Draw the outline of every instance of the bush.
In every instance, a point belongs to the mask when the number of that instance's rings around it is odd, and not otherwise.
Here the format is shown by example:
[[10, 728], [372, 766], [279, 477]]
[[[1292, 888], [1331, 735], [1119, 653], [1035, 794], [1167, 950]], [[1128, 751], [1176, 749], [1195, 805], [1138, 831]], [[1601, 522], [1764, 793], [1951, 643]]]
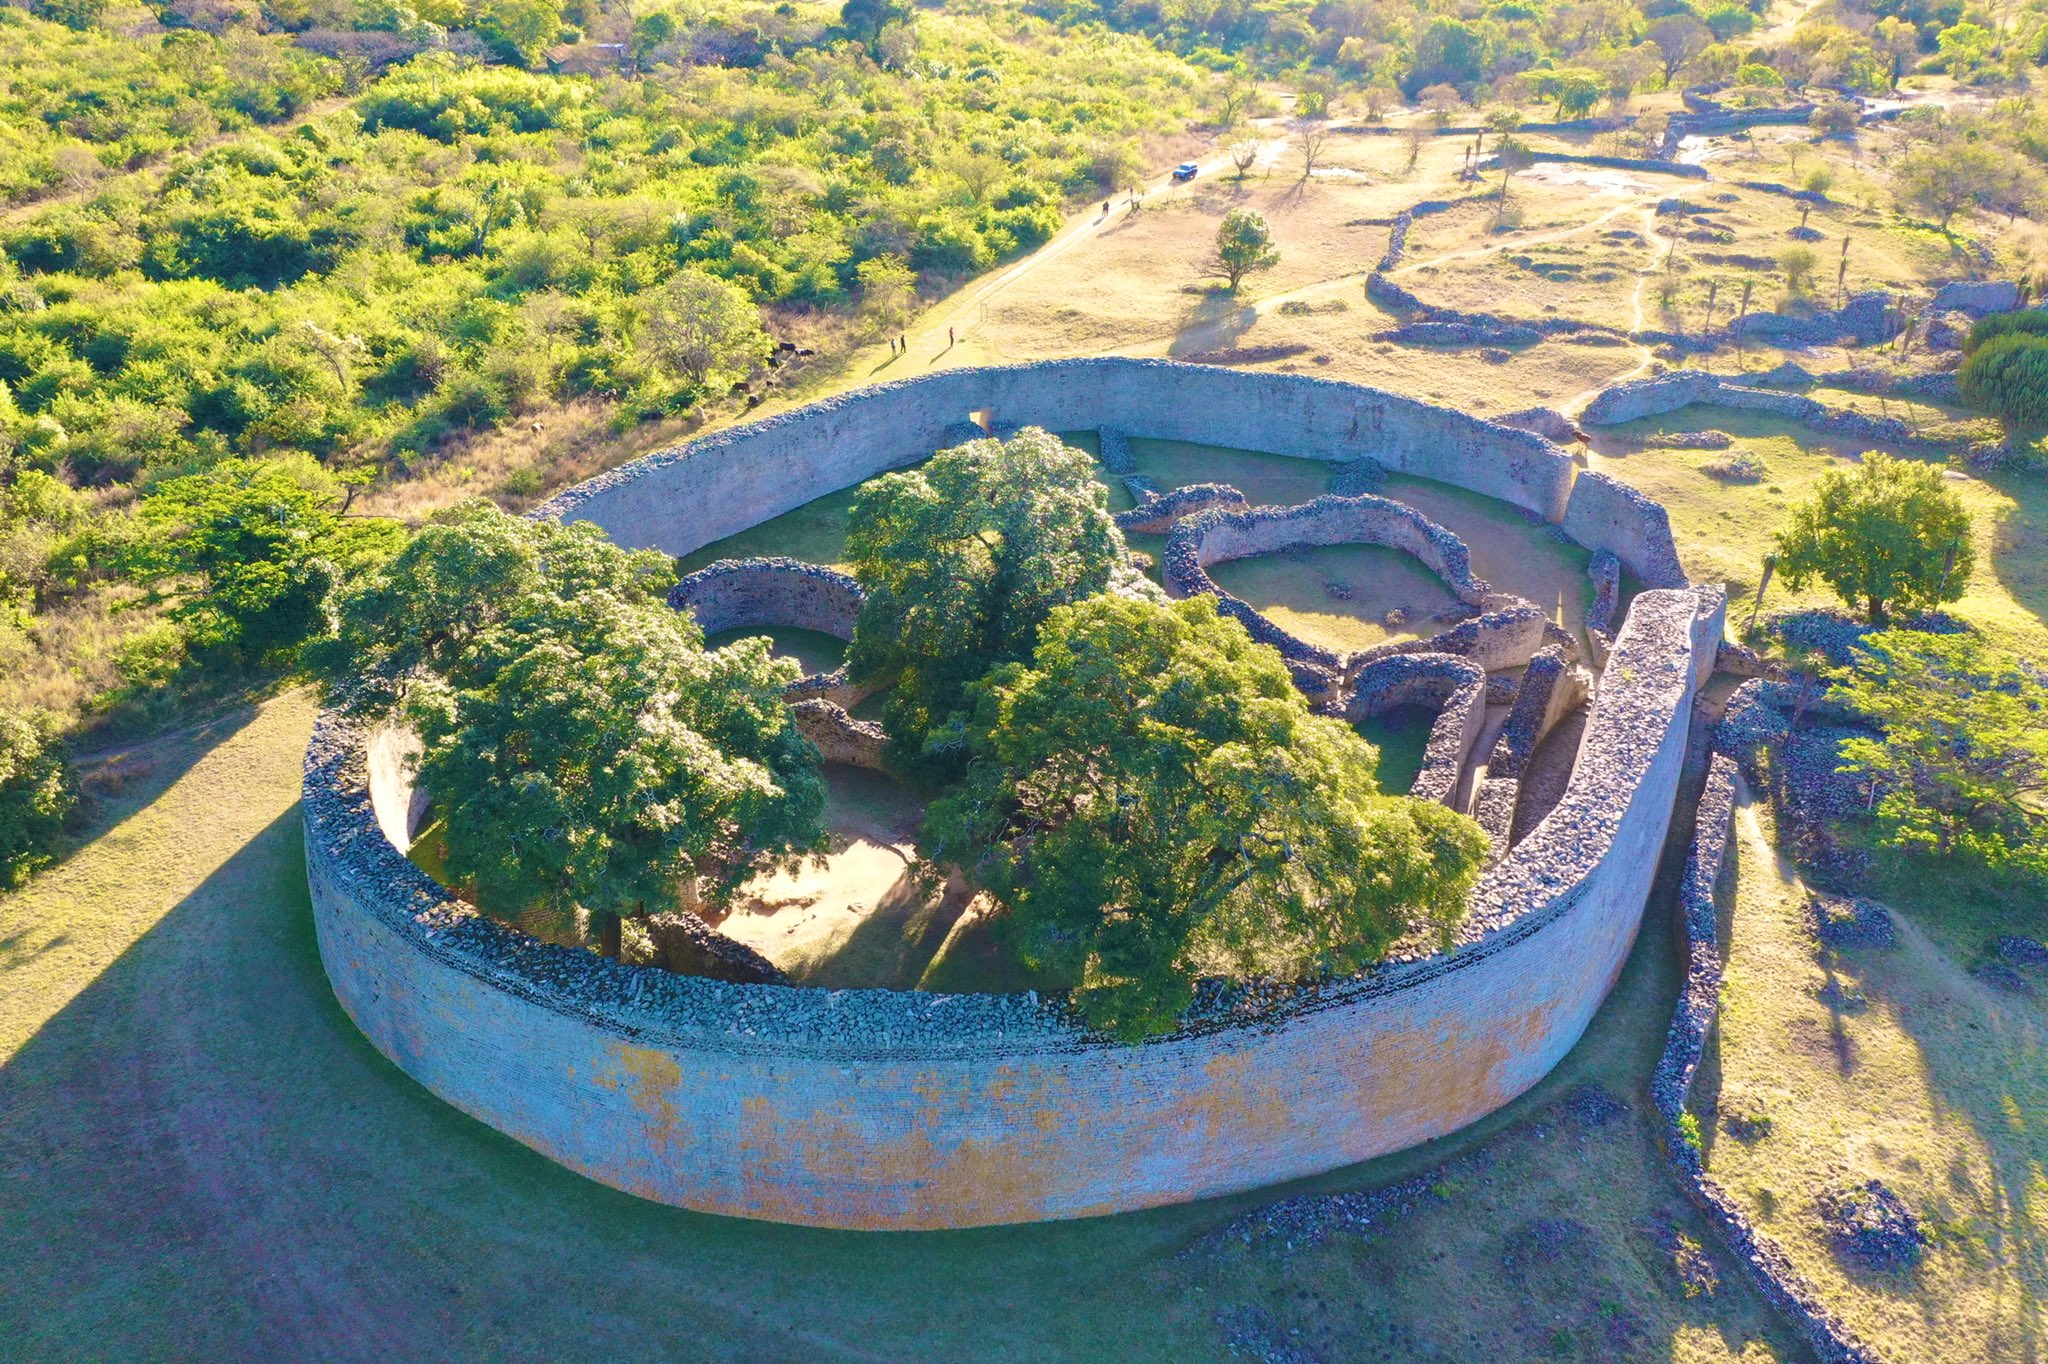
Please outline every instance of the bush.
[[0, 710], [0, 886], [12, 886], [48, 860], [51, 848], [77, 798], [47, 718], [39, 714]]
[[2017, 329], [1981, 342], [1967, 358], [1958, 373], [1959, 386], [1965, 400], [1994, 414], [2010, 431], [2038, 429], [2048, 425], [2048, 335]]
[[1963, 349], [1966, 356], [1974, 354], [1983, 345], [2002, 336], [2016, 335], [2048, 337], [2048, 309], [2027, 309], [2023, 310], [1990, 314], [1975, 322], [1964, 342]]

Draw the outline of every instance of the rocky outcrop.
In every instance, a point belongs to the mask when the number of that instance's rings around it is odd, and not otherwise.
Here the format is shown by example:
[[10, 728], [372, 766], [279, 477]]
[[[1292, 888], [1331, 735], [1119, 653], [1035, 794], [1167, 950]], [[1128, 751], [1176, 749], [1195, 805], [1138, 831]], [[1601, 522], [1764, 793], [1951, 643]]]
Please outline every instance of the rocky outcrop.
[[1964, 312], [1974, 319], [1993, 313], [2010, 311], [2020, 306], [2020, 292], [2017, 285], [2008, 281], [1955, 281], [1943, 285], [1937, 290], [1930, 305], [1930, 310], [1937, 313], [1952, 311]]

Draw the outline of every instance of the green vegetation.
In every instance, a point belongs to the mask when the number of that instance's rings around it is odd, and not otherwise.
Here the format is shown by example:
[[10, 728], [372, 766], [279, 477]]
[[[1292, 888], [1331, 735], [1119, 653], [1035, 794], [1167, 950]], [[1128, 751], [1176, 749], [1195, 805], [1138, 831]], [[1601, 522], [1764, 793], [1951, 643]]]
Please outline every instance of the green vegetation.
[[[1724, 882], [1727, 967], [1714, 1055], [1696, 1088], [1708, 1170], [1849, 1325], [1884, 1358], [2024, 1364], [2039, 1334], [2048, 1272], [2036, 1250], [2048, 1225], [2037, 1172], [2048, 1159], [2048, 1128], [2032, 1119], [2048, 1104], [2048, 1071], [2039, 1063], [2046, 1013], [2040, 1002], [1972, 971], [1995, 934], [2048, 932], [2038, 885], [2015, 890], [2010, 872], [1973, 876], [1967, 864], [1936, 874], [1935, 864], [1917, 858], [1884, 896], [1898, 914], [1896, 945], [1888, 950], [1819, 950], [1798, 871], [1770, 847], [1757, 804], [1739, 812], [1735, 873]], [[1917, 1267], [1889, 1272], [1865, 1270], [1837, 1253], [1816, 1210], [1822, 1195], [1874, 1177], [1903, 1197], [1931, 1239]], [[2009, 899], [1987, 894], [1992, 882], [2004, 882]]]
[[618, 955], [621, 920], [666, 911], [701, 894], [719, 901], [768, 865], [819, 846], [824, 795], [816, 750], [796, 732], [780, 693], [800, 672], [759, 637], [707, 652], [696, 624], [647, 588], [659, 580], [661, 557], [620, 551], [587, 525], [566, 529], [471, 502], [438, 522], [340, 603], [342, 626], [328, 653], [335, 668], [358, 667], [397, 691], [403, 714], [422, 739], [417, 778], [439, 800], [448, 875], [501, 912], [541, 907], [563, 925], [588, 920], [607, 955]]
[[1214, 259], [1210, 269], [1226, 278], [1229, 292], [1235, 292], [1246, 274], [1271, 268], [1279, 262], [1279, 252], [1272, 244], [1271, 229], [1263, 216], [1249, 209], [1234, 209], [1225, 215], [1217, 230]]
[[1455, 928], [1487, 844], [1475, 823], [1437, 804], [1379, 795], [1373, 747], [1341, 723], [1312, 715], [1276, 651], [1256, 643], [1206, 595], [1170, 605], [1105, 596], [1051, 612], [1030, 662], [999, 668], [982, 681], [968, 739], [972, 759], [965, 784], [933, 805], [925, 834], [937, 857], [960, 863], [1007, 908], [1009, 932], [1026, 964], [1080, 982], [1076, 1000], [1092, 1023], [1130, 1039], [1166, 1030], [1189, 1003], [1200, 974], [1343, 975], [1381, 958], [1395, 939], [1418, 928], [1443, 941]]
[[958, 775], [964, 761], [969, 686], [998, 664], [1029, 658], [1040, 627], [1054, 608], [1101, 592], [1126, 551], [1089, 457], [1035, 427], [1007, 442], [984, 438], [941, 453], [919, 468], [874, 479], [857, 492], [848, 523], [847, 556], [867, 593], [848, 652], [848, 667], [855, 682], [893, 685], [883, 714], [894, 758], [904, 770], [931, 781]]
[[229, 458], [200, 473], [171, 478], [155, 485], [140, 503], [136, 538], [125, 547], [129, 574], [138, 582], [175, 598], [171, 617], [184, 627], [187, 644], [197, 655], [244, 666], [288, 661], [301, 643], [326, 629], [325, 604], [338, 575], [390, 552], [403, 536], [390, 522], [343, 519], [339, 480], [303, 454], [269, 459]]
[[55, 840], [77, 799], [46, 716], [0, 711], [0, 889], [15, 884], [47, 860]]
[[1833, 472], [1822, 475], [1809, 499], [1791, 509], [1789, 520], [1776, 542], [1778, 569], [1795, 590], [1816, 577], [1874, 624], [1884, 626], [1894, 609], [1910, 614], [1962, 598], [1975, 562], [1968, 509], [1958, 495], [1944, 485], [1942, 469], [1871, 452], [1855, 473]]
[[[1997, 415], [2010, 433], [2038, 431], [2048, 425], [2048, 335], [2030, 326], [2011, 325], [1988, 331], [1980, 324], [1971, 333], [1969, 353], [1956, 378], [1965, 399]], [[1984, 321], [1995, 321], [2008, 315], [1993, 315]], [[2018, 317], [2041, 316], [2020, 313]]]
[[1886, 846], [1934, 859], [1960, 855], [2022, 874], [2048, 876], [2048, 678], [2013, 655], [1987, 647], [1974, 635], [1887, 631], [1867, 636], [1857, 648], [1854, 666], [1838, 673], [1831, 695], [1877, 722], [1883, 737], [1847, 739], [1840, 748], [1845, 770], [1873, 783], [1879, 796], [1873, 809]]

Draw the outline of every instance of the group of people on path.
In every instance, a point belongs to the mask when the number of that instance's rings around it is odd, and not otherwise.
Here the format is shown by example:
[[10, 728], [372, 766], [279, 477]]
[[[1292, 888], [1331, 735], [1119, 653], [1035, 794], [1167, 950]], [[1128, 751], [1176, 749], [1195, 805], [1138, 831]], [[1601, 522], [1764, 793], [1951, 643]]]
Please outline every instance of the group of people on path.
[[[892, 356], [908, 355], [907, 335], [900, 335], [889, 342]], [[956, 328], [948, 326], [948, 350], [957, 344]]]

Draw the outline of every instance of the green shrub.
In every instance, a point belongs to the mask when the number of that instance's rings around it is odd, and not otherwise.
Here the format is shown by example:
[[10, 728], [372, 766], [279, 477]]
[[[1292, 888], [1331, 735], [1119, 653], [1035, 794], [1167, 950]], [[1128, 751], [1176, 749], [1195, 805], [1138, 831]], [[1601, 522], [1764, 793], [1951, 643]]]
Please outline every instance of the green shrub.
[[2034, 430], [2048, 425], [2048, 334], [2016, 330], [1981, 341], [1958, 372], [1958, 382], [1965, 400], [1992, 413], [2010, 430]]
[[13, 885], [49, 860], [50, 851], [67, 815], [75, 807], [76, 795], [47, 718], [38, 713], [0, 710], [0, 885]]
[[2048, 336], [2048, 309], [2026, 309], [1987, 315], [1975, 322], [1963, 344], [1964, 355], [1973, 355], [1984, 344], [2000, 337], [2009, 335]]

